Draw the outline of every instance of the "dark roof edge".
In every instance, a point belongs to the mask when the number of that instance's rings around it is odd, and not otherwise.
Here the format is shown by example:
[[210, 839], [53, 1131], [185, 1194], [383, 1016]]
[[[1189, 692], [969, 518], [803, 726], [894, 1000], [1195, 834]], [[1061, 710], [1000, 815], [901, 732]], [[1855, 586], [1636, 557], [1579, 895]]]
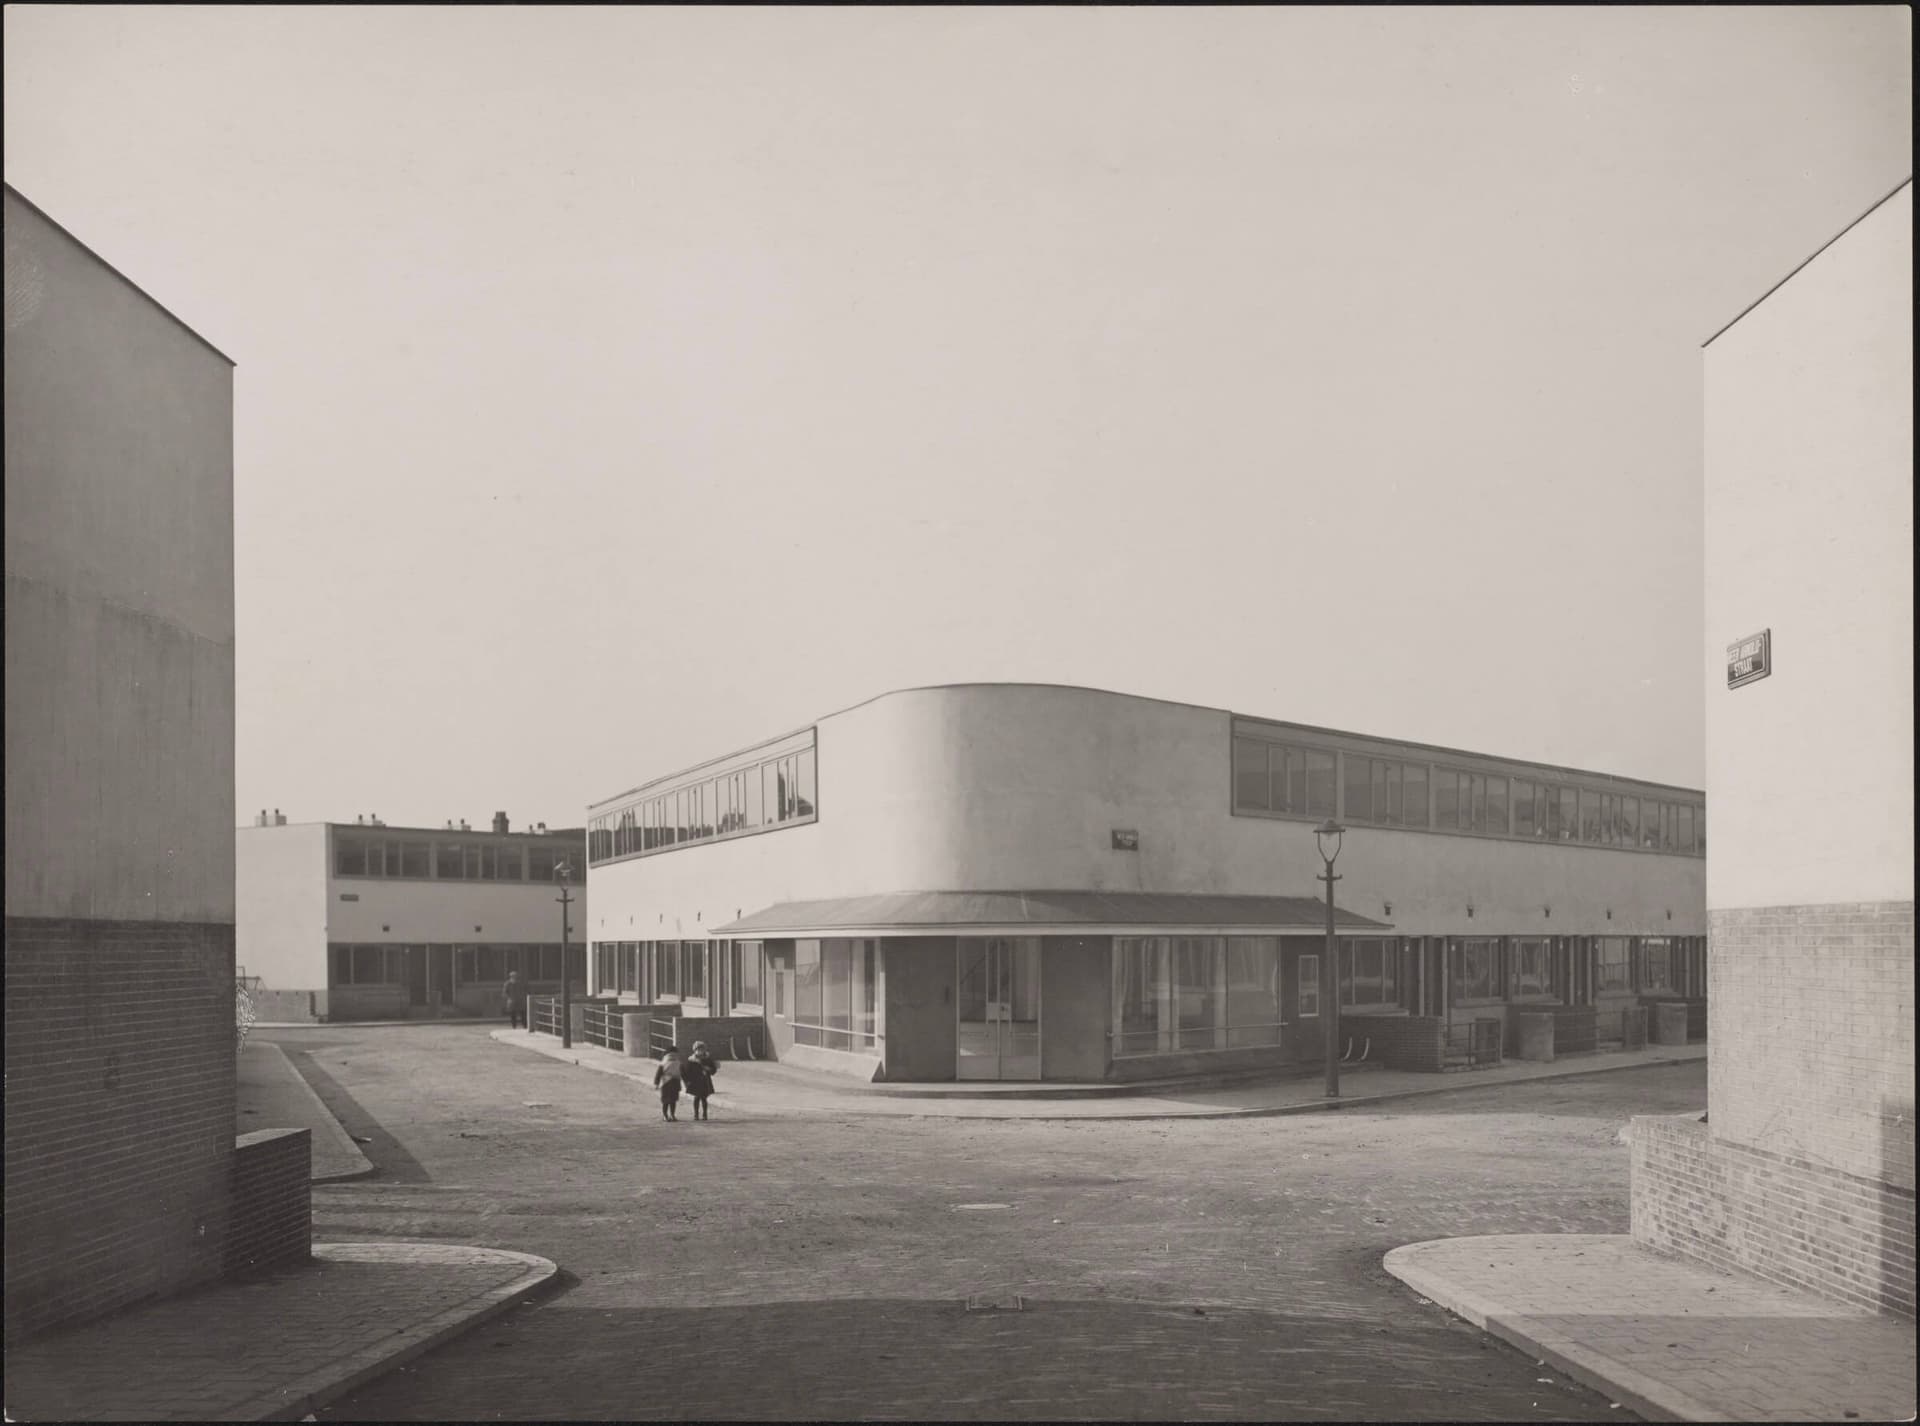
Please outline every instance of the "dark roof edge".
[[1783, 287], [1830, 247], [1912, 183], [1912, 174], [1909, 175], [1846, 225], [1790, 271], [1700, 345], [1703, 350], [1711, 344]]
[[216, 346], [210, 340], [161, 302], [64, 225], [7, 182], [4, 186], [6, 192], [59, 232], [83, 252], [162, 314], [231, 367], [237, 368], [237, 362]]

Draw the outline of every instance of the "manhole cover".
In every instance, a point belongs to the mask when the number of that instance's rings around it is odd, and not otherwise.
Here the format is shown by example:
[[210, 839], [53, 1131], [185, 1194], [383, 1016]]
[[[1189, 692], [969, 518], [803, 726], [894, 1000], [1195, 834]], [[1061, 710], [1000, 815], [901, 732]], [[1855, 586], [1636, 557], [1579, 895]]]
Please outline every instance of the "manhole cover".
[[968, 1312], [987, 1311], [1023, 1311], [1025, 1306], [1025, 1298], [1018, 1294], [976, 1294], [969, 1296], [966, 1302], [966, 1308]]

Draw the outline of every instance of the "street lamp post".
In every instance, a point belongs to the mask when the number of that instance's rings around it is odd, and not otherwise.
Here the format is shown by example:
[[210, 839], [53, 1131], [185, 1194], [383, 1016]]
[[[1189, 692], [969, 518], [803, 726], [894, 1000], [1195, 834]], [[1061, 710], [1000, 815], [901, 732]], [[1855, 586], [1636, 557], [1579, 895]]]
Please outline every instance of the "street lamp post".
[[[1334, 882], [1340, 879], [1332, 869], [1340, 850], [1345, 829], [1331, 817], [1314, 830], [1325, 868], [1319, 879], [1326, 883], [1326, 915], [1325, 970], [1322, 975], [1321, 997], [1322, 1001], [1321, 1016], [1324, 1033], [1325, 1081], [1325, 1097], [1336, 1100], [1340, 1094], [1339, 1078], [1340, 978], [1335, 928]], [[1328, 838], [1332, 838], [1332, 851], [1328, 850]]]
[[557, 899], [562, 908], [561, 1009], [561, 1031], [563, 1048], [571, 1048], [571, 980], [568, 954], [570, 934], [570, 904], [569, 885], [572, 869], [570, 861], [563, 861], [556, 869], [556, 875], [561, 884], [561, 894]]

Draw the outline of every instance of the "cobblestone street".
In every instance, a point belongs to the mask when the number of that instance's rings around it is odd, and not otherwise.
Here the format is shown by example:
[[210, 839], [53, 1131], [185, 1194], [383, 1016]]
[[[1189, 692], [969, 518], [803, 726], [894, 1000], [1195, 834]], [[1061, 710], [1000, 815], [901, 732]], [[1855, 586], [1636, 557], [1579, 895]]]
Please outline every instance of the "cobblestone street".
[[[473, 1025], [271, 1031], [378, 1166], [370, 1179], [314, 1187], [316, 1238], [441, 1240], [516, 1249], [555, 1259], [568, 1286], [332, 1405], [326, 1419], [982, 1418], [1587, 1420], [1626, 1413], [1416, 1297], [1380, 1269], [1381, 1255], [1402, 1243], [1463, 1234], [1626, 1231], [1628, 1156], [1616, 1135], [1630, 1113], [1679, 1112], [1705, 1104], [1704, 1063], [1451, 1093], [1369, 1110], [1286, 1118], [1104, 1123], [754, 1117], [729, 1111], [723, 1071], [712, 1122], [666, 1124], [629, 1082], [506, 1049]], [[1018, 1296], [1025, 1308], [968, 1311], [967, 1300]]]

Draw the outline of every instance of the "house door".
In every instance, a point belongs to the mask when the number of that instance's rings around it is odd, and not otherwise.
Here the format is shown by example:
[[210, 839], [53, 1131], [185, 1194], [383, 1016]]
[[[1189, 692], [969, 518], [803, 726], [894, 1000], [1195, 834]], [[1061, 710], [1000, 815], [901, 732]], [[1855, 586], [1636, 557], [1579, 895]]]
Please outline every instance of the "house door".
[[433, 1003], [437, 1009], [450, 1009], [453, 1003], [454, 949], [452, 945], [440, 944], [428, 947], [430, 959], [429, 970]]
[[1032, 1080], [1040, 1078], [1040, 1002], [1039, 939], [1032, 937], [963, 937], [958, 940], [957, 997], [958, 1024], [956, 1078], [966, 1080]]
[[429, 1003], [428, 966], [428, 948], [424, 946], [407, 947], [408, 964], [409, 1003], [413, 1008], [425, 1008]]

